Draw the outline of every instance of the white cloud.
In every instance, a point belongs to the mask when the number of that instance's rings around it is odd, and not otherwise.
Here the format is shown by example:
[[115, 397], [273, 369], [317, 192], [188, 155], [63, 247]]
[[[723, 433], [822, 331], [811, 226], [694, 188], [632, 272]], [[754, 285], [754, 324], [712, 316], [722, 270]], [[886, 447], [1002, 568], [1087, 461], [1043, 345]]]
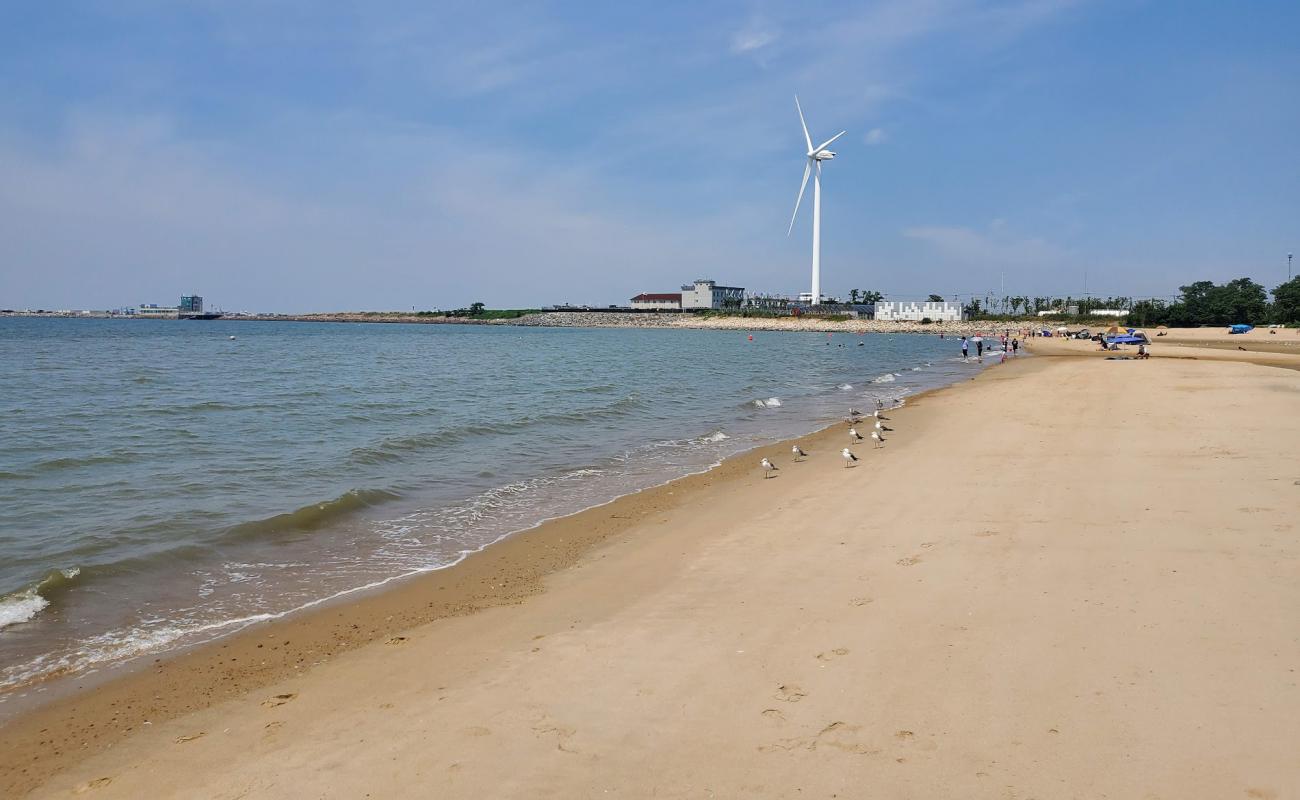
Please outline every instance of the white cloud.
[[777, 40], [778, 34], [773, 30], [759, 21], [755, 21], [733, 35], [730, 49], [733, 54], [743, 54], [758, 50], [768, 46]]
[[864, 143], [868, 145], [878, 145], [887, 141], [888, 137], [886, 132], [883, 128], [877, 127], [868, 131], [863, 138]]

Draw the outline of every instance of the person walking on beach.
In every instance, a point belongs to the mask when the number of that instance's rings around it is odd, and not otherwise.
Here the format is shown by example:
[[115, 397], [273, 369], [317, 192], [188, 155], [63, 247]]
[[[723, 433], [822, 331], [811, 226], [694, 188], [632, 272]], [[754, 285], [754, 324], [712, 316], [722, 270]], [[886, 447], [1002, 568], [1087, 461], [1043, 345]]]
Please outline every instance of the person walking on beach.
[[968, 358], [968, 350], [969, 344], [966, 336], [961, 336], [961, 348], [963, 361], [966, 361]]
[[1020, 343], [1018, 338], [1013, 338], [1011, 342], [1013, 356], [1018, 355], [1018, 351]]
[[977, 334], [972, 338], [972, 342], [975, 344], [977, 351], [977, 356], [982, 362], [983, 340], [982, 336]]

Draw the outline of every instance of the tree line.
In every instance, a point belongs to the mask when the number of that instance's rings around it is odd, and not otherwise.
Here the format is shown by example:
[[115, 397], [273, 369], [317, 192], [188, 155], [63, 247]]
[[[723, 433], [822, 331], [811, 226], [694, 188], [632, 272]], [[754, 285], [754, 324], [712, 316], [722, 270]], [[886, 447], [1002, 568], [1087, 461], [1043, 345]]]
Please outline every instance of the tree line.
[[1271, 303], [1264, 286], [1248, 278], [1239, 278], [1219, 285], [1211, 281], [1198, 281], [1180, 288], [1180, 297], [1171, 303], [1154, 300], [1139, 301], [1133, 304], [1128, 317], [1128, 324], [1146, 326], [1163, 324], [1175, 326], [1250, 324], [1255, 325], [1274, 323], [1283, 324], [1300, 323], [1300, 275], [1273, 288]]

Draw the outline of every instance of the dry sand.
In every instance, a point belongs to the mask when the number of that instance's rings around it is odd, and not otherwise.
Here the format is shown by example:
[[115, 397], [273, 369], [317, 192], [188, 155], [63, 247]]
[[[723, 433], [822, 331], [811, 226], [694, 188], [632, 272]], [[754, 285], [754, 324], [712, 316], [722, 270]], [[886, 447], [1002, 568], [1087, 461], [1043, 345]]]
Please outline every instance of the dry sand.
[[[787, 444], [747, 454], [713, 471], [524, 534], [443, 575], [226, 643], [38, 713], [7, 731], [0, 768], [11, 793], [40, 781], [39, 797], [694, 797], [1285, 798], [1300, 794], [1300, 623], [1300, 555], [1295, 524], [1300, 505], [1300, 373], [1266, 366], [1158, 357], [1145, 362], [1042, 357], [1019, 360], [890, 414], [895, 431], [882, 451], [858, 445], [859, 467], [841, 467], [846, 425], [806, 440], [809, 462], [790, 464]], [[393, 638], [391, 628], [485, 605], [485, 611], [415, 625]], [[762, 454], [778, 459], [779, 477], [764, 481], [755, 463]], [[249, 668], [272, 647], [293, 657]], [[137, 716], [155, 694], [157, 717], [146, 727]], [[1032, 342], [1040, 352], [1071, 344]]]

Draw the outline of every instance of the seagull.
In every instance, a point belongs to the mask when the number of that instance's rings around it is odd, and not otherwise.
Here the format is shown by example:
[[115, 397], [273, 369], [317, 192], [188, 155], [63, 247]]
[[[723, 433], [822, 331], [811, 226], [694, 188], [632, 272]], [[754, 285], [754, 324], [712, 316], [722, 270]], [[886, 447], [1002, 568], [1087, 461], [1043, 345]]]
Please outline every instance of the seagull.
[[883, 401], [878, 398], [875, 400], [877, 407], [878, 410], [883, 409], [884, 407]]
[[886, 431], [890, 431], [894, 430], [882, 425], [884, 424], [878, 421], [875, 424], [875, 429], [882, 432]]
[[850, 419], [856, 419], [862, 416], [862, 412], [861, 412], [854, 408], [850, 408], [848, 411]]
[[874, 441], [876, 447], [880, 447], [883, 446], [884, 438], [876, 431], [871, 432], [871, 437]]
[[856, 430], [855, 426], [854, 428], [850, 428], [849, 433], [850, 437], [856, 441], [861, 441], [863, 438]]
[[769, 477], [773, 471], [779, 471], [778, 469], [768, 458], [764, 457], [761, 461], [760, 464], [765, 471], [765, 479]]
[[853, 465], [853, 463], [859, 460], [847, 447], [840, 452], [845, 461], [845, 467], [847, 468]]
[[877, 410], [873, 412], [873, 418], [886, 420], [889, 418], [884, 416], [881, 410], [877, 409]]
[[806, 457], [806, 452], [801, 449], [798, 444], [794, 444], [791, 449], [793, 456], [793, 460], [797, 462], [802, 458]]

